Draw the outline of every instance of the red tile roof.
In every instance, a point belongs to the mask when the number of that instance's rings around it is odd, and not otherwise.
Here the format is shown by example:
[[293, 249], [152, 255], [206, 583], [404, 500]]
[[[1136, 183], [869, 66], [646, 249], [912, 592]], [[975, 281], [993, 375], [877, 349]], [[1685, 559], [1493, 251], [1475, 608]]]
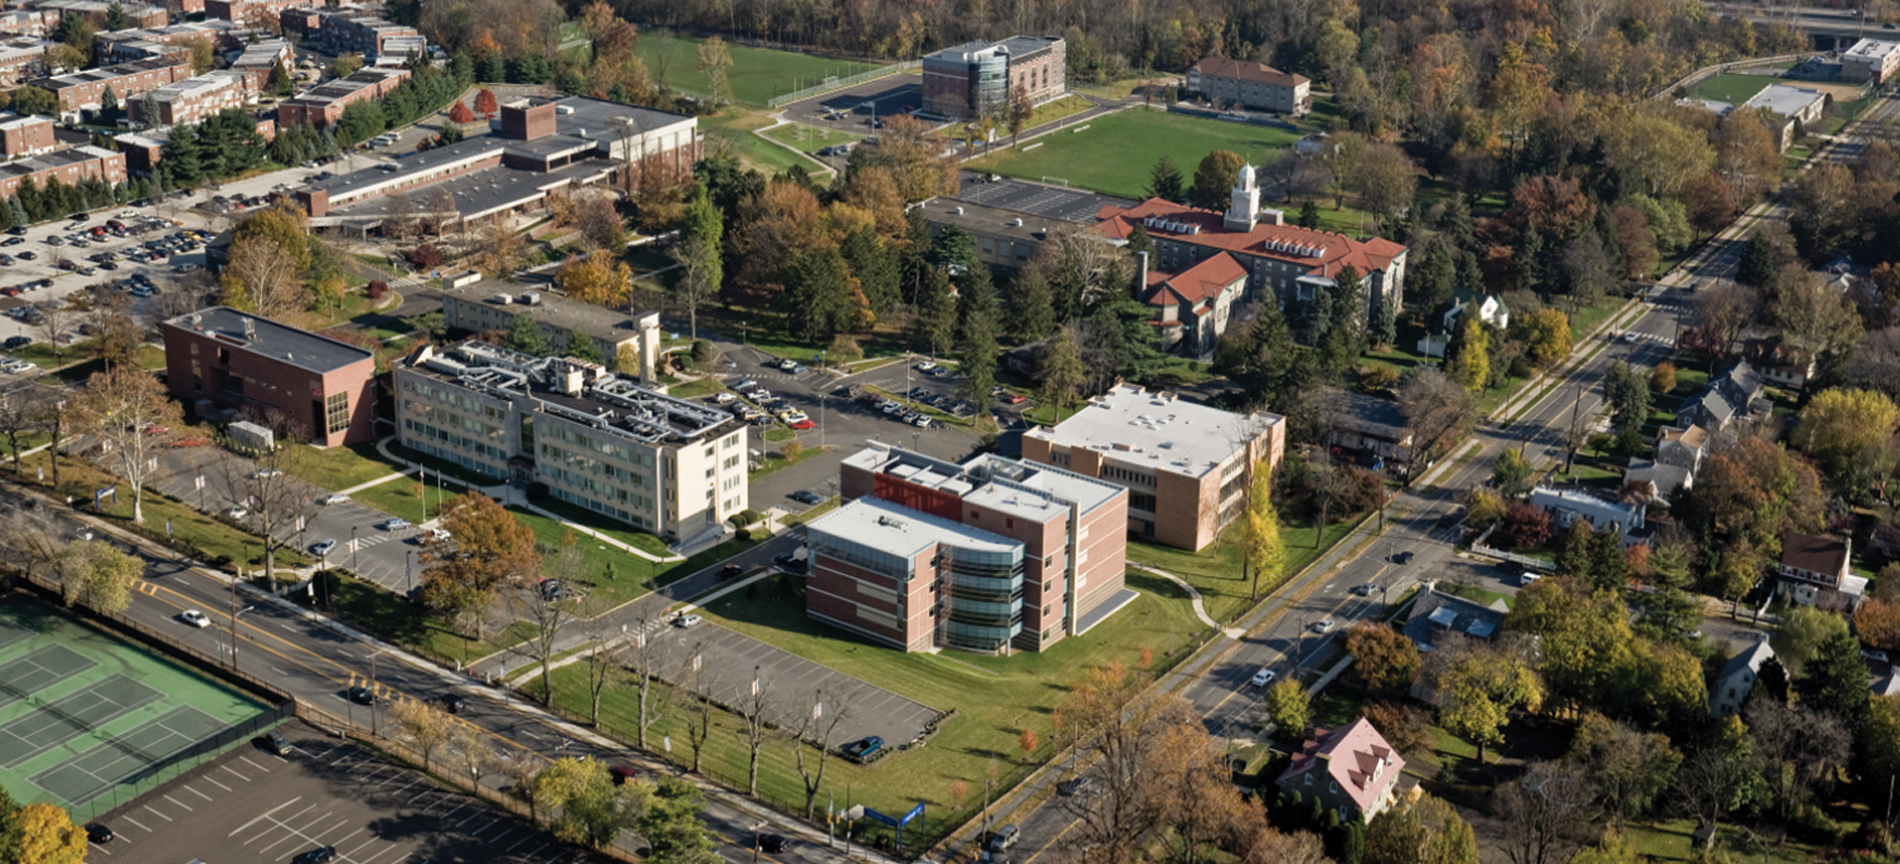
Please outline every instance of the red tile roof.
[[[1403, 245], [1381, 238], [1360, 241], [1342, 234], [1288, 225], [1258, 224], [1248, 233], [1226, 229], [1222, 213], [1172, 203], [1160, 198], [1152, 198], [1130, 207], [1105, 206], [1097, 214], [1102, 221], [1094, 229], [1114, 239], [1125, 239], [1139, 223], [1149, 235], [1234, 253], [1307, 266], [1311, 274], [1334, 277], [1345, 264], [1352, 264], [1363, 276], [1390, 268], [1394, 259], [1407, 250]], [[1309, 256], [1292, 251], [1301, 248], [1315, 253]]]
[[1190, 71], [1196, 71], [1206, 76], [1239, 79], [1283, 86], [1294, 86], [1311, 81], [1303, 76], [1278, 70], [1261, 63], [1227, 58], [1204, 58], [1193, 66]]
[[1331, 730], [1316, 730], [1315, 738], [1305, 742], [1300, 753], [1293, 755], [1291, 764], [1276, 782], [1286, 786], [1290, 779], [1317, 768], [1349, 795], [1361, 812], [1369, 811], [1382, 795], [1398, 779], [1406, 761], [1395, 752], [1370, 722], [1362, 717], [1343, 727]]

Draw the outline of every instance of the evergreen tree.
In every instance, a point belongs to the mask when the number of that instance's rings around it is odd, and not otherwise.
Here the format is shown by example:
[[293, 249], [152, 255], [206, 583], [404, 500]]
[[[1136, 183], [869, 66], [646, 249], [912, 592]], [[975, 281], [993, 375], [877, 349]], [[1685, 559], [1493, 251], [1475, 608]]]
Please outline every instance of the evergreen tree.
[[1308, 199], [1302, 205], [1296, 221], [1300, 227], [1317, 230], [1321, 227], [1322, 221], [1319, 208], [1314, 200]]
[[963, 379], [959, 392], [967, 399], [978, 404], [986, 404], [994, 384], [995, 367], [1000, 351], [996, 336], [998, 324], [998, 307], [996, 293], [987, 268], [978, 264], [962, 275], [958, 288], [957, 315], [957, 358]]
[[176, 127], [163, 150], [163, 164], [172, 183], [183, 188], [193, 188], [202, 180], [203, 173], [195, 126]]
[[1430, 238], [1421, 251], [1421, 258], [1408, 273], [1407, 293], [1428, 312], [1434, 312], [1452, 298], [1458, 283], [1456, 268], [1456, 255], [1443, 234]]
[[1555, 562], [1559, 572], [1593, 584], [1597, 582], [1597, 559], [1594, 553], [1596, 547], [1593, 526], [1587, 519], [1575, 518], [1565, 533]]
[[1777, 266], [1775, 251], [1771, 242], [1758, 233], [1749, 239], [1745, 245], [1739, 262], [1736, 281], [1742, 284], [1757, 287], [1766, 286], [1774, 277]]
[[17, 195], [7, 198], [8, 205], [7, 209], [9, 217], [9, 227], [22, 227], [30, 225], [32, 221], [24, 207], [21, 198]]
[[1521, 236], [1512, 256], [1512, 285], [1519, 290], [1539, 291], [1543, 285], [1545, 244], [1543, 235], [1533, 229], [1526, 229]]
[[566, 345], [564, 356], [577, 360], [603, 364], [607, 363], [598, 342], [590, 336], [576, 332], [571, 333]]
[[[1126, 250], [1130, 255], [1136, 255], [1145, 252], [1152, 254], [1154, 247], [1152, 238], [1141, 223], [1137, 222], [1133, 226], [1127, 239]], [[1141, 286], [1137, 286], [1138, 291]]]
[[951, 284], [948, 274], [942, 269], [930, 268], [922, 276], [916, 321], [919, 335], [933, 358], [943, 355], [953, 348], [957, 326], [957, 302], [951, 291]]
[[1177, 203], [1183, 196], [1185, 177], [1169, 155], [1164, 153], [1152, 168], [1146, 190], [1149, 196]]
[[[933, 242], [930, 259], [932, 264], [941, 268], [954, 268], [960, 271], [967, 271], [979, 266], [976, 251], [975, 238], [957, 225], [948, 225], [940, 232]], [[959, 272], [954, 275], [964, 275]]]
[[1052, 291], [1038, 268], [1025, 269], [1016, 279], [1008, 301], [1011, 332], [1017, 344], [1029, 343], [1043, 338], [1056, 329]]
[[115, 125], [119, 119], [120, 107], [119, 99], [112, 86], [107, 86], [103, 91], [101, 97], [101, 105], [99, 113], [99, 120], [102, 125]]
[[285, 60], [281, 57], [271, 71], [267, 87], [271, 94], [280, 97], [290, 96], [294, 90], [294, 82]]
[[1038, 360], [1041, 381], [1040, 400], [1054, 408], [1058, 417], [1081, 393], [1081, 388], [1086, 384], [1087, 376], [1081, 361], [1078, 347], [1071, 329], [1065, 326], [1058, 328], [1042, 348]]
[[1319, 347], [1323, 345], [1325, 337], [1335, 319], [1333, 290], [1324, 286], [1317, 286], [1314, 290], [1314, 297], [1302, 309], [1301, 341], [1310, 346]]
[[1604, 379], [1605, 397], [1611, 408], [1611, 429], [1623, 449], [1631, 452], [1640, 448], [1642, 428], [1649, 418], [1652, 396], [1646, 377], [1629, 369], [1621, 359], [1612, 364]]
[[479, 65], [478, 80], [487, 83], [507, 83], [507, 65], [505, 60], [498, 52], [489, 54]]
[[816, 344], [827, 344], [834, 336], [854, 329], [853, 289], [842, 256], [835, 250], [796, 250], [781, 272], [780, 281], [786, 287], [780, 298], [790, 332], [799, 339]]
[[1348, 264], [1336, 274], [1336, 295], [1332, 299], [1331, 319], [1320, 345], [1325, 366], [1333, 377], [1341, 376], [1351, 369], [1355, 361], [1364, 350], [1364, 335], [1366, 331], [1366, 303], [1363, 282], [1357, 270]]
[[538, 324], [533, 317], [524, 313], [515, 316], [505, 340], [506, 347], [519, 352], [535, 356], [547, 356], [552, 348], [540, 331]]
[[1803, 705], [1843, 721], [1851, 728], [1857, 728], [1864, 720], [1869, 699], [1867, 663], [1860, 655], [1859, 642], [1845, 630], [1841, 630], [1822, 643], [1813, 658], [1803, 665], [1801, 677], [1794, 682], [1794, 689]]
[[106, 15], [106, 30], [111, 31], [117, 31], [129, 28], [128, 18], [121, 3], [115, 0], [108, 7]]
[[889, 312], [900, 300], [900, 288], [901, 268], [896, 251], [869, 227], [860, 227], [847, 235], [841, 246], [841, 252], [852, 276], [858, 281], [859, 288], [872, 311], [880, 317]]

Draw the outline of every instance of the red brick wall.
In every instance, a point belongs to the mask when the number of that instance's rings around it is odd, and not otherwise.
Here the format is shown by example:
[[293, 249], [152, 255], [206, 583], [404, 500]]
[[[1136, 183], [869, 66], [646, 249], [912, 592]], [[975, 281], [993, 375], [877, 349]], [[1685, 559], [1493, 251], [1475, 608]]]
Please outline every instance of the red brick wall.
[[0, 178], [0, 195], [16, 195], [23, 180], [30, 180], [37, 187], [44, 187], [49, 178], [57, 177], [63, 184], [72, 185], [88, 177], [99, 177], [110, 182], [119, 182], [126, 178], [125, 154], [114, 152], [110, 158], [96, 158], [50, 170], [46, 170], [22, 177], [12, 177]]
[[[808, 585], [806, 611], [858, 629], [905, 650], [919, 650], [929, 647], [934, 640], [935, 621], [929, 614], [932, 606], [929, 589], [937, 574], [927, 564], [936, 552], [934, 545], [916, 558], [917, 577], [908, 583], [899, 583], [889, 578], [821, 554], [814, 554]], [[899, 605], [857, 591], [859, 581], [869, 585], [895, 592], [903, 598], [904, 615], [899, 615]], [[857, 610], [859, 605], [900, 619], [896, 627], [860, 618]]]
[[[299, 423], [317, 446], [332, 446], [372, 440], [374, 359], [367, 357], [347, 367], [322, 375], [253, 352], [248, 346], [168, 323], [161, 326], [165, 340], [169, 390], [188, 406], [204, 398], [221, 407], [278, 408]], [[326, 430], [322, 406], [323, 397], [332, 392], [349, 392], [351, 422], [348, 428], [333, 435]], [[227, 369], [246, 378], [242, 396], [223, 391], [223, 377]], [[220, 361], [220, 349], [228, 352], [228, 362]]]
[[887, 474], [878, 474], [875, 479], [874, 497], [914, 510], [959, 523], [963, 522], [963, 502], [957, 495], [939, 490], [924, 488]]
[[47, 119], [6, 130], [0, 134], [0, 155], [15, 157], [31, 152], [49, 149], [54, 145], [53, 126]]

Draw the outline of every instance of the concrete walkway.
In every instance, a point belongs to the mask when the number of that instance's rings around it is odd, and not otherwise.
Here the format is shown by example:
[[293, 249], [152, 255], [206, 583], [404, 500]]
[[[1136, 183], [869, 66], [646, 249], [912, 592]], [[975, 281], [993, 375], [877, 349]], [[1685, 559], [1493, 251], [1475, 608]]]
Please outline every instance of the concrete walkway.
[[1241, 639], [1247, 631], [1242, 628], [1223, 628], [1205, 612], [1203, 596], [1195, 587], [1177, 575], [1130, 561], [1128, 566], [1166, 579], [1182, 588], [1189, 594], [1192, 607], [1197, 617], [1208, 626], [1220, 632], [1229, 639]]
[[392, 481], [403, 478], [415, 472], [417, 468], [411, 468], [403, 471], [394, 473], [342, 490], [337, 490], [341, 494], [349, 495]]

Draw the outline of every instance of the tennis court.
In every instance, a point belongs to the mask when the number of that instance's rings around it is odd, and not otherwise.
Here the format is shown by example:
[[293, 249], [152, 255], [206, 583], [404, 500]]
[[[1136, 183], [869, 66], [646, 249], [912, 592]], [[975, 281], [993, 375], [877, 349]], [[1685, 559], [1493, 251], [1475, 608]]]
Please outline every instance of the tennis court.
[[92, 816], [190, 767], [196, 759], [253, 733], [260, 724], [275, 720], [275, 709], [150, 649], [78, 623], [46, 603], [16, 592], [0, 599], [0, 783], [22, 802], [43, 801], [71, 809], [75, 818]]

